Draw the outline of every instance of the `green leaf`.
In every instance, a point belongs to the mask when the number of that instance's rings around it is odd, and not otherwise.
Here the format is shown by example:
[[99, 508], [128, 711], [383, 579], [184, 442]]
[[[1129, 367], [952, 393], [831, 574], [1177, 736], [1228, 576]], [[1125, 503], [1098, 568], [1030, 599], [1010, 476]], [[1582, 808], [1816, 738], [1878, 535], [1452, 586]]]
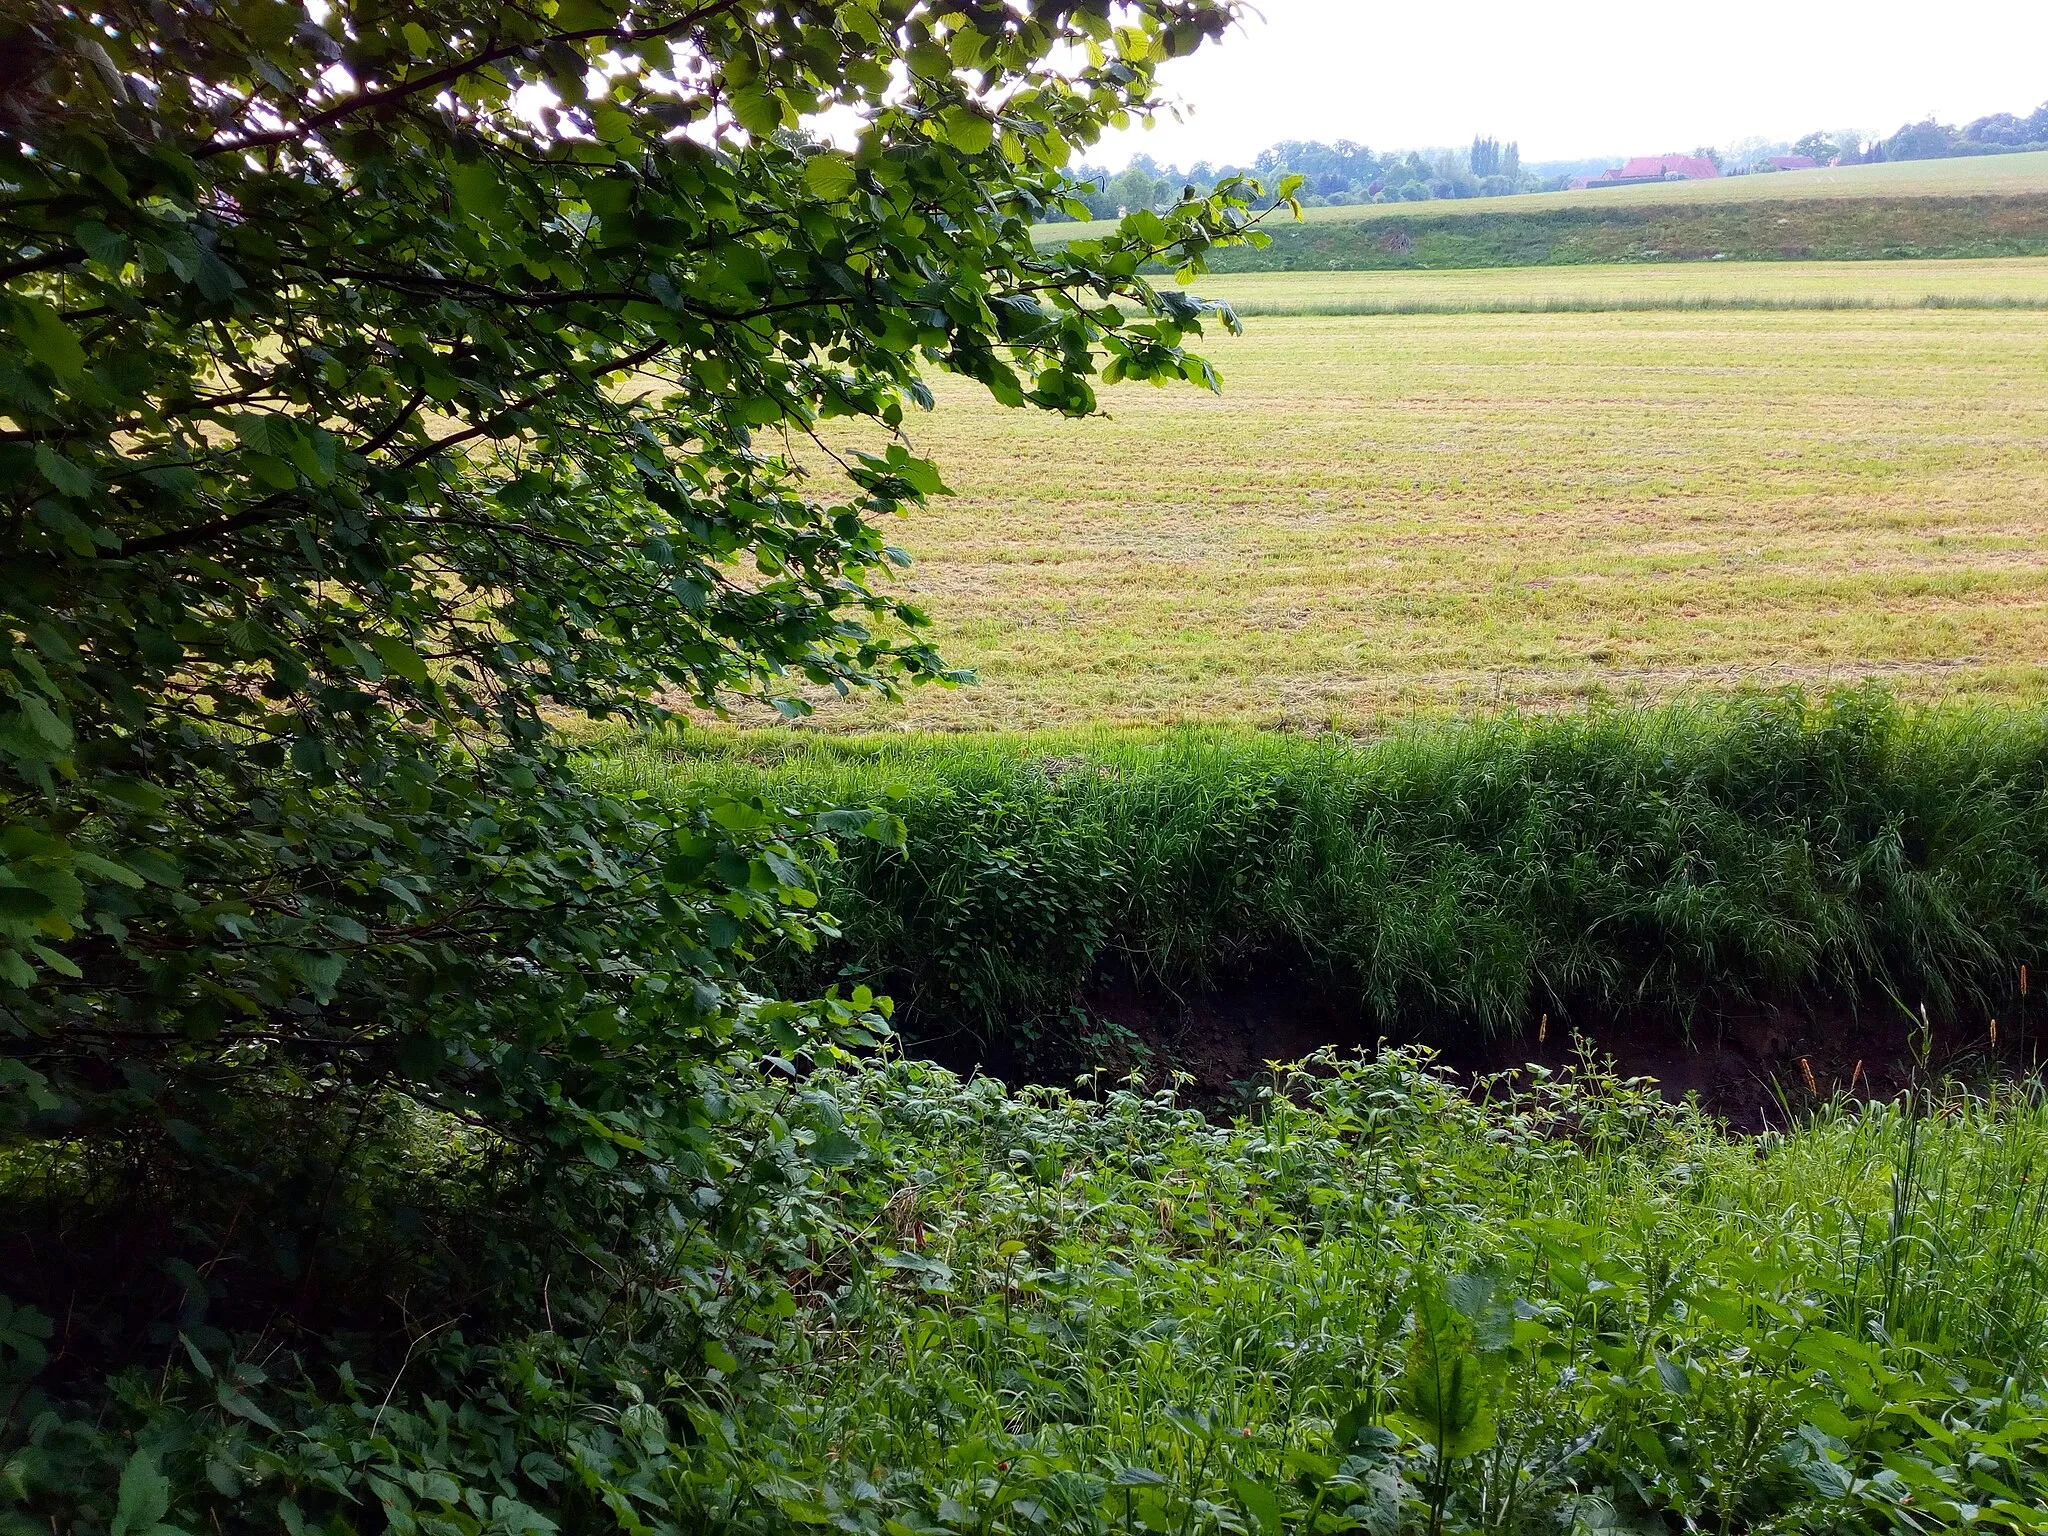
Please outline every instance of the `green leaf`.
[[244, 447], [255, 453], [288, 460], [299, 451], [302, 439], [298, 426], [288, 417], [280, 413], [240, 413], [229, 418], [229, 425]]
[[425, 684], [428, 676], [425, 660], [410, 645], [397, 637], [373, 634], [369, 639], [370, 645], [386, 670], [415, 684]]
[[26, 351], [63, 379], [78, 379], [85, 372], [85, 352], [80, 340], [54, 308], [40, 299], [20, 299], [13, 324], [13, 331]]
[[506, 206], [506, 192], [490, 164], [484, 160], [455, 167], [448, 177], [458, 204], [464, 212], [474, 217], [491, 217], [504, 213]]
[[45, 480], [57, 490], [68, 496], [81, 498], [90, 494], [94, 486], [94, 479], [89, 471], [63, 455], [47, 442], [38, 442], [34, 449], [34, 462]]
[[748, 85], [732, 93], [729, 106], [735, 120], [750, 134], [757, 138], [766, 138], [783, 125], [784, 107], [780, 98], [759, 85]]
[[1279, 1536], [1283, 1528], [1282, 1506], [1278, 1496], [1272, 1489], [1250, 1479], [1241, 1477], [1235, 1481], [1235, 1492], [1246, 1510], [1253, 1517], [1264, 1536]]
[[811, 157], [804, 166], [804, 179], [809, 190], [822, 199], [835, 202], [845, 200], [857, 186], [857, 175], [853, 163], [842, 154], [823, 152]]
[[1681, 1397], [1690, 1395], [1693, 1388], [1691, 1378], [1682, 1366], [1670, 1359], [1660, 1351], [1655, 1356], [1655, 1369], [1661, 1383], [1668, 1392]]
[[616, 7], [601, 0], [562, 0], [555, 12], [554, 23], [561, 31], [574, 33], [614, 28], [617, 24], [618, 14]]
[[297, 950], [290, 957], [290, 963], [295, 973], [304, 981], [316, 1000], [323, 1003], [331, 1001], [336, 985], [348, 966], [348, 957], [340, 954], [321, 954]]
[[154, 785], [139, 779], [120, 777], [109, 777], [93, 781], [92, 787], [104, 798], [129, 809], [147, 814], [160, 811], [165, 803], [165, 792]]
[[125, 1465], [120, 1479], [116, 1509], [109, 1530], [109, 1536], [142, 1536], [157, 1526], [169, 1509], [170, 1483], [158, 1468], [154, 1454], [145, 1450], [136, 1450]]
[[73, 854], [74, 864], [81, 869], [132, 889], [140, 889], [146, 884], [142, 876], [128, 867], [90, 852], [78, 851]]
[[137, 847], [123, 850], [120, 856], [123, 863], [152, 883], [168, 889], [175, 889], [183, 885], [183, 871], [175, 861], [159, 851], [149, 848]]
[[988, 150], [993, 140], [995, 125], [990, 119], [963, 105], [954, 105], [946, 108], [940, 115], [940, 125], [946, 142], [966, 154], [978, 155]]
[[1413, 1294], [1411, 1343], [1400, 1384], [1403, 1407], [1425, 1438], [1445, 1458], [1467, 1456], [1490, 1447], [1495, 1439], [1495, 1423], [1483, 1366], [1475, 1345], [1472, 1324], [1449, 1304], [1435, 1280], [1419, 1282]]
[[832, 1130], [818, 1137], [809, 1148], [810, 1160], [822, 1167], [833, 1169], [846, 1167], [859, 1160], [864, 1150], [860, 1142], [842, 1130]]
[[215, 1381], [216, 1400], [222, 1409], [274, 1433], [280, 1428], [273, 1419], [259, 1408], [223, 1376]]

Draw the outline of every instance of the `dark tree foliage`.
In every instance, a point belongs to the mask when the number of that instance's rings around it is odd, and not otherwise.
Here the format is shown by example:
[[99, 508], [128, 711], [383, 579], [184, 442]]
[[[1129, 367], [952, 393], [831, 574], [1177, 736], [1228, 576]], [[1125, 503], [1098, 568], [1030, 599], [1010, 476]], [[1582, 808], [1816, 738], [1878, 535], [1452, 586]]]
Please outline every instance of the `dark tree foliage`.
[[[1236, 0], [542, 0], [116, 1], [93, 11], [23, 0], [0, 25], [0, 611], [0, 1156], [8, 1205], [0, 1288], [69, 1321], [0, 1321], [0, 1441], [45, 1437], [0, 1476], [0, 1501], [69, 1486], [66, 1522], [106, 1519], [83, 1462], [63, 1473], [35, 1396], [143, 1360], [160, 1397], [191, 1381], [221, 1424], [251, 1435], [270, 1422], [223, 1363], [239, 1327], [286, 1339], [319, 1310], [418, 1335], [521, 1306], [597, 1338], [632, 1310], [648, 1220], [669, 1234], [656, 1300], [735, 1294], [725, 1264], [763, 1229], [755, 1213], [835, 1156], [830, 1105], [807, 1105], [795, 1076], [749, 1097], [745, 1066], [886, 1030], [872, 999], [767, 1005], [739, 985], [749, 954], [826, 928], [807, 868], [837, 834], [898, 836], [891, 818], [722, 802], [663, 817], [581, 786], [557, 730], [570, 719], [648, 722], [667, 704], [807, 710], [807, 694], [955, 681], [890, 586], [884, 522], [942, 487], [894, 430], [935, 368], [971, 376], [1007, 404], [1086, 414], [1102, 381], [1215, 378], [1185, 347], [1201, 307], [1138, 276], [1243, 233], [1249, 188], [1237, 183], [1057, 255], [1034, 252], [1027, 230], [1060, 195], [1068, 153], [1151, 102], [1155, 67], [1222, 31]], [[789, 448], [835, 416], [867, 419], [870, 451], [809, 452], [834, 472], [807, 479]], [[120, 1462], [130, 1531], [158, 1518], [155, 1448]], [[460, 1238], [449, 1207], [514, 1212], [479, 1248]], [[572, 1287], [546, 1255], [608, 1253]], [[446, 1305], [407, 1263], [430, 1250]]]

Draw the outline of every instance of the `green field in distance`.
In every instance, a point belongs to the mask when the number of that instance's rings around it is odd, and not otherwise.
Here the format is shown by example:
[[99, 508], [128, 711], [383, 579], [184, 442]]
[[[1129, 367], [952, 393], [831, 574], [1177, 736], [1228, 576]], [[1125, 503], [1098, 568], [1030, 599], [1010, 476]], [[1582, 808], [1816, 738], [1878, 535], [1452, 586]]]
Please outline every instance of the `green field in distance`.
[[[956, 491], [891, 534], [920, 560], [902, 584], [934, 614], [936, 638], [951, 660], [980, 670], [977, 688], [919, 691], [905, 707], [822, 700], [817, 725], [991, 727], [1190, 720], [1352, 725], [1396, 711], [1558, 704], [1600, 695], [1647, 699], [1747, 683], [1823, 685], [1877, 676], [1909, 694], [2039, 698], [2048, 674], [2048, 310], [1877, 308], [1254, 317], [1243, 338], [1209, 337], [1224, 393], [1128, 386], [1105, 392], [1106, 416], [1076, 423], [1001, 408], [956, 379], [937, 380], [938, 408], [907, 426]], [[1973, 267], [1982, 295], [2038, 290], [2042, 262]], [[1496, 273], [1410, 274], [1402, 293], [1450, 300]], [[1837, 288], [1879, 267], [1807, 273], [1781, 265], [1769, 281]], [[1663, 269], [1629, 268], [1587, 279], [1622, 297]]]

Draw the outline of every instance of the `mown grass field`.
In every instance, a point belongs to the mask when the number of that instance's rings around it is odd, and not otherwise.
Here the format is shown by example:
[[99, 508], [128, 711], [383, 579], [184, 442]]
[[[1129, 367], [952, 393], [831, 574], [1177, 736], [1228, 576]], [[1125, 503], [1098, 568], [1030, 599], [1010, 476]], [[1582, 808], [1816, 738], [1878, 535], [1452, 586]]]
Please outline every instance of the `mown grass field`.
[[[1911, 696], [2039, 697], [2048, 674], [2048, 312], [1903, 309], [1269, 317], [1209, 339], [1224, 393], [1122, 387], [1106, 394], [1107, 416], [1076, 423], [1001, 409], [950, 378], [910, 432], [956, 490], [895, 535], [919, 558], [905, 584], [930, 611], [946, 653], [981, 674], [976, 688], [922, 691], [902, 707], [822, 700], [817, 725], [1032, 726], [1106, 720], [1362, 726], [1387, 713], [1658, 696], [1743, 683], [1821, 685], [1878, 676]], [[1853, 297], [1898, 281], [1868, 268], [1785, 276]], [[1401, 292], [1465, 302], [1479, 274], [1428, 274]], [[1973, 268], [1987, 295], [2039, 282], [2039, 263]], [[1623, 298], [1666, 273], [1632, 269], [1593, 280]], [[1515, 276], [1534, 293], [1556, 273]], [[1713, 269], [1714, 282], [1758, 281]]]
[[1652, 266], [1629, 264], [1437, 271], [1269, 272], [1204, 275], [1193, 287], [1201, 296], [1229, 302], [1241, 316], [1578, 311], [1673, 309], [2048, 308], [2048, 258], [1883, 262], [1699, 262]]
[[[1904, 162], [1653, 184], [1597, 190], [1523, 194], [1511, 197], [1315, 208], [1305, 210], [1305, 223], [1332, 223], [1455, 213], [1504, 214], [1607, 207], [1640, 208], [1794, 200], [1880, 198], [1943, 198], [2023, 195], [2048, 192], [2048, 151], [2008, 155]], [[1114, 220], [1042, 225], [1036, 233], [1042, 241], [1098, 237], [1114, 228]]]

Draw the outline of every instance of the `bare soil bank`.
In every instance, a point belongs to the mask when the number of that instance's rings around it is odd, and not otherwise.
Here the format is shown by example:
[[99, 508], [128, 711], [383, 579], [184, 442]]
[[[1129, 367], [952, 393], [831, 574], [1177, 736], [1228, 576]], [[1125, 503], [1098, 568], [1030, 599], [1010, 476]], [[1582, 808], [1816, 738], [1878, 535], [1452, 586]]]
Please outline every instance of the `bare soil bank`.
[[1089, 1024], [1074, 1040], [982, 1046], [960, 1039], [927, 1042], [926, 1052], [960, 1069], [979, 1068], [1013, 1080], [1065, 1083], [1092, 1064], [1119, 1075], [1136, 1067], [1150, 1078], [1185, 1071], [1193, 1098], [1221, 1106], [1243, 1101], [1271, 1063], [1297, 1060], [1323, 1047], [1368, 1051], [1382, 1044], [1429, 1044], [1461, 1076], [1478, 1077], [1535, 1063], [1561, 1069], [1588, 1048], [1626, 1075], [1652, 1078], [1674, 1100], [1690, 1095], [1734, 1129], [1751, 1133], [1785, 1125], [1789, 1113], [1836, 1094], [1885, 1099], [1917, 1082], [1946, 1077], [1981, 1080], [2039, 1071], [2048, 1052], [2048, 1000], [2019, 999], [1993, 1032], [1991, 1017], [1964, 1016], [1883, 995], [1762, 1002], [1702, 997], [1690, 1018], [1668, 1008], [1593, 1015], [1533, 1012], [1518, 1035], [1484, 1036], [1469, 1025], [1427, 1024], [1403, 1030], [1382, 1028], [1347, 993], [1301, 961], [1275, 958], [1196, 994], [1177, 996], [1125, 980], [1090, 987], [1081, 1009]]

